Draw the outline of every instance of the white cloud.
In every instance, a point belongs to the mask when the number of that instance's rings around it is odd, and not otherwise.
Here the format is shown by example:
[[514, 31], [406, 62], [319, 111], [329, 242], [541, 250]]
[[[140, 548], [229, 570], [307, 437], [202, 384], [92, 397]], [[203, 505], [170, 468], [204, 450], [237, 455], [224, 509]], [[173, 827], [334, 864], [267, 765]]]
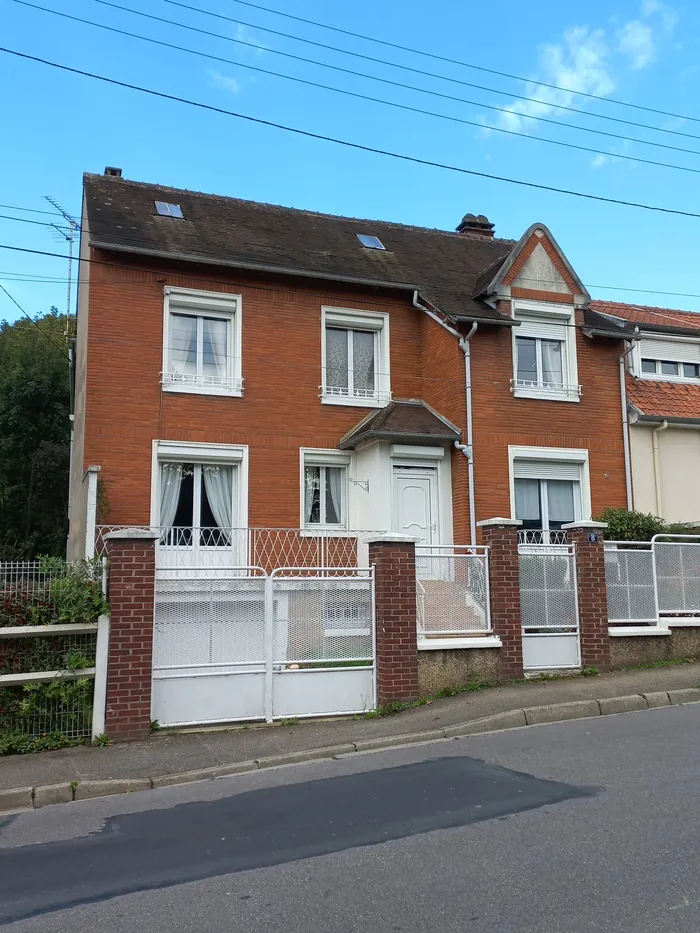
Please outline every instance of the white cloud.
[[532, 121], [522, 118], [523, 114], [533, 116], [545, 116], [560, 106], [571, 106], [577, 92], [606, 96], [614, 90], [615, 85], [608, 67], [609, 51], [603, 30], [592, 30], [587, 27], [574, 27], [565, 31], [562, 42], [541, 47], [539, 57], [538, 79], [568, 90], [542, 87], [533, 83], [526, 84], [527, 100], [514, 101], [499, 118], [496, 125], [506, 129], [522, 131], [532, 126]]
[[618, 33], [618, 50], [629, 58], [629, 63], [632, 70], [640, 70], [648, 66], [655, 59], [655, 46], [652, 28], [640, 20], [627, 21]]
[[256, 35], [244, 24], [238, 23], [235, 32], [235, 39], [242, 43], [246, 43], [248, 47], [252, 47], [253, 53], [258, 57], [266, 51], [267, 47], [257, 39]]
[[222, 90], [225, 90], [231, 93], [236, 94], [241, 91], [241, 84], [237, 79], [223, 74], [216, 70], [212, 69], [208, 69], [207, 73], [209, 77], [212, 86]]
[[601, 167], [608, 162], [608, 156], [601, 154], [597, 154], [591, 161], [591, 167], [596, 169]]

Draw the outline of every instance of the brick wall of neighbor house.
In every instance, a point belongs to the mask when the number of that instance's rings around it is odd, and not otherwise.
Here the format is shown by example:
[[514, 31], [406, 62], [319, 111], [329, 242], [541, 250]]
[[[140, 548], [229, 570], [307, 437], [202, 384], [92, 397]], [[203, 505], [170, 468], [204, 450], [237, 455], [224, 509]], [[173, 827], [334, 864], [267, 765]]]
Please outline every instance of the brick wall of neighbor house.
[[[393, 297], [381, 291], [360, 293], [315, 284], [310, 280], [287, 281], [278, 284], [208, 268], [195, 277], [173, 274], [164, 264], [162, 274], [139, 270], [135, 260], [122, 267], [93, 265], [90, 286], [90, 346], [87, 377], [87, 418], [84, 464], [99, 463], [109, 505], [109, 524], [144, 524], [150, 521], [150, 501], [152, 440], [159, 439], [250, 445], [249, 525], [261, 527], [299, 527], [299, 447], [335, 448], [341, 436], [369, 412], [364, 407], [322, 405], [318, 397], [321, 380], [321, 305], [390, 312], [391, 385], [395, 398], [421, 397], [421, 313], [411, 306], [410, 293]], [[159, 377], [162, 367], [163, 289], [165, 285], [242, 294], [244, 398], [228, 398], [161, 392]], [[94, 258], [119, 263], [114, 255], [95, 251]]]

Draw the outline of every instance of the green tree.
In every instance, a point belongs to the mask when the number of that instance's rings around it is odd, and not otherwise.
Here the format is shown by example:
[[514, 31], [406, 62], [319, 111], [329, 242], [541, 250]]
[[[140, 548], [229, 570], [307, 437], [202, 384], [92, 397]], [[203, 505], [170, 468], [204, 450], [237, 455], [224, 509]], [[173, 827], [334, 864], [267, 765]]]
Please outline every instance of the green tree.
[[48, 314], [36, 317], [34, 324], [28, 319], [0, 323], [0, 559], [28, 559], [43, 553], [59, 556], [65, 553], [69, 467], [70, 429], [70, 393], [68, 353], [65, 337], [67, 318], [52, 307]]

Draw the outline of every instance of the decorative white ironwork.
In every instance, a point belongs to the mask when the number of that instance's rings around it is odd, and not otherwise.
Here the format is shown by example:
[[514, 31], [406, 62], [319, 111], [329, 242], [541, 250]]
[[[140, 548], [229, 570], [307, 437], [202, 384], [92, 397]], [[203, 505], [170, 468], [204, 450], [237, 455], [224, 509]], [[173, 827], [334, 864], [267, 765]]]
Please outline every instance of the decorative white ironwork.
[[320, 392], [319, 398], [344, 398], [368, 401], [373, 401], [379, 404], [388, 404], [392, 399], [392, 391], [375, 388], [351, 388], [339, 386], [323, 385], [318, 387]]
[[544, 395], [550, 395], [554, 397], [559, 397], [564, 396], [575, 399], [581, 397], [582, 393], [582, 386], [574, 384], [567, 384], [536, 380], [531, 380], [516, 378], [512, 378], [510, 382], [512, 392], [516, 392], [520, 390], [534, 392]]
[[206, 374], [167, 372], [161, 372], [161, 384], [166, 387], [182, 386], [189, 388], [213, 389], [227, 391], [234, 393], [243, 393], [243, 378], [224, 377], [212, 374]]
[[647, 542], [606, 542], [604, 549], [608, 616], [610, 623], [647, 624], [657, 625], [658, 621], [658, 611], [654, 573], [654, 559], [652, 546]]
[[456, 637], [491, 631], [488, 568], [488, 548], [479, 546], [433, 545], [416, 547], [417, 605], [418, 632], [420, 637], [441, 636]]
[[521, 529], [518, 533], [518, 538], [519, 544], [526, 545], [566, 545], [568, 542], [567, 532], [559, 529], [548, 530], [540, 529]]

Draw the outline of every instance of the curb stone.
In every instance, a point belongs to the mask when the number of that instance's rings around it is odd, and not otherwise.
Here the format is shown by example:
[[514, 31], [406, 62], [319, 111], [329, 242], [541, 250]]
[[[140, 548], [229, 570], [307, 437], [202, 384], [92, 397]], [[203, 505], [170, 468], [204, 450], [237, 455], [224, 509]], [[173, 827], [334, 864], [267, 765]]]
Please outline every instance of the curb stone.
[[510, 710], [436, 730], [374, 738], [346, 744], [316, 748], [253, 760], [220, 765], [184, 772], [137, 779], [109, 779], [77, 782], [73, 794], [73, 783], [14, 788], [0, 791], [0, 814], [42, 807], [47, 805], [129, 793], [158, 788], [210, 780], [285, 765], [333, 759], [344, 759], [368, 752], [421, 743], [426, 743], [539, 724], [551, 723], [666, 706], [700, 702], [700, 687], [589, 700], [582, 700]]

